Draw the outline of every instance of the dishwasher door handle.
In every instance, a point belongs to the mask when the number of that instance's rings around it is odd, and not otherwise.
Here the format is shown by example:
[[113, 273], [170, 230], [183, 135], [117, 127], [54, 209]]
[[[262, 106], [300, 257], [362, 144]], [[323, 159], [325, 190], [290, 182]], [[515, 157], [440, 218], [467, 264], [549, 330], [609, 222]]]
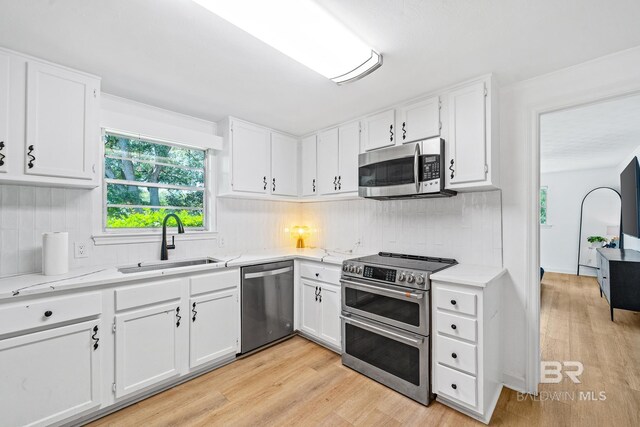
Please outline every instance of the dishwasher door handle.
[[251, 273], [247, 273], [244, 275], [244, 279], [252, 279], [256, 278], [272, 276], [286, 273], [292, 271], [293, 271], [293, 267], [287, 267], [283, 268], [272, 270], [265, 271], [261, 272]]

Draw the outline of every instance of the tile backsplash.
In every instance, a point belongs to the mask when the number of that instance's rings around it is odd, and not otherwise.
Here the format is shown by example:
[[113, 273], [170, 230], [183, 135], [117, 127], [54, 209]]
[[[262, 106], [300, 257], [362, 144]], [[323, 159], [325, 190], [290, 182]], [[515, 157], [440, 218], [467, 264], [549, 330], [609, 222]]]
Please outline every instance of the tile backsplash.
[[[177, 249], [170, 252], [171, 257], [180, 258], [229, 254], [254, 250], [293, 247], [295, 240], [290, 237], [288, 230], [293, 224], [308, 225], [314, 230], [306, 244], [340, 251], [375, 252], [379, 250], [455, 258], [460, 262], [498, 266], [502, 264], [501, 192], [463, 193], [451, 198], [390, 201], [357, 200], [308, 203], [298, 203], [235, 199], [217, 199], [217, 222], [218, 238], [204, 240], [180, 241], [180, 236], [176, 237]], [[41, 271], [42, 255], [42, 233], [49, 231], [69, 231], [69, 252], [70, 268], [103, 265], [129, 264], [159, 259], [159, 242], [94, 246], [92, 241], [93, 219], [99, 219], [100, 213], [93, 212], [92, 200], [97, 190], [65, 189], [42, 187], [0, 185], [0, 277]], [[77, 259], [73, 257], [73, 242], [88, 242], [88, 257]]]
[[490, 192], [462, 193], [450, 198], [397, 200], [393, 201], [379, 201], [362, 199], [350, 201], [335, 201], [304, 204], [302, 210], [303, 223], [310, 226], [315, 230], [309, 242], [313, 245], [345, 251], [354, 250], [360, 253], [384, 251], [452, 258], [465, 263], [498, 266], [502, 265], [501, 191]]

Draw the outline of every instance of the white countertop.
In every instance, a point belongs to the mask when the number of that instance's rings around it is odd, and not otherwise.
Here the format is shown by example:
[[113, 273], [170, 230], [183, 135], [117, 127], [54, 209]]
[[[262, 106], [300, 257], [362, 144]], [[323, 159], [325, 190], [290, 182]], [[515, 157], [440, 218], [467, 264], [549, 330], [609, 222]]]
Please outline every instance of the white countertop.
[[464, 264], [458, 264], [454, 266], [433, 274], [429, 277], [433, 281], [459, 284], [480, 287], [486, 287], [489, 283], [505, 274], [507, 270], [502, 267], [493, 267]]
[[[163, 277], [203, 271], [208, 271], [228, 267], [236, 267], [292, 259], [302, 259], [336, 265], [341, 265], [344, 259], [355, 257], [359, 254], [346, 254], [318, 248], [307, 249], [285, 249], [257, 252], [221, 255], [210, 255], [221, 262], [127, 274], [119, 272], [117, 268], [123, 266], [97, 266], [74, 269], [63, 275], [55, 276], [45, 276], [39, 273], [15, 276], [0, 279], [0, 301], [23, 296], [57, 292], [81, 288], [84, 289], [111, 284]], [[161, 261], [152, 261], [143, 264], [154, 264]], [[172, 258], [169, 262], [182, 260]]]

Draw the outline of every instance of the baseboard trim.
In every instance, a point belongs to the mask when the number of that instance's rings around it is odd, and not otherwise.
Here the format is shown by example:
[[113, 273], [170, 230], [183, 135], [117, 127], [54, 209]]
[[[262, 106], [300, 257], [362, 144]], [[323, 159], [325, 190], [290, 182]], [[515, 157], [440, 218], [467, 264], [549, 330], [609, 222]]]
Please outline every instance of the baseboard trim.
[[508, 388], [522, 393], [530, 393], [526, 389], [526, 382], [525, 378], [521, 376], [517, 376], [507, 373], [503, 373], [503, 385]]

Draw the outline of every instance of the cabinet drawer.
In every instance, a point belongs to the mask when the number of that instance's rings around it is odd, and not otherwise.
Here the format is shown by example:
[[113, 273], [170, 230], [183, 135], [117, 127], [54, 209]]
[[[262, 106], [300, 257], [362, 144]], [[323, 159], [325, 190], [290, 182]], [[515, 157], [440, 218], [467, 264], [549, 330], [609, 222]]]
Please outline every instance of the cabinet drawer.
[[102, 311], [101, 293], [96, 293], [61, 297], [43, 298], [2, 307], [0, 307], [0, 335], [56, 324], [99, 315]]
[[477, 370], [476, 345], [463, 342], [459, 340], [453, 339], [438, 335], [437, 338], [437, 362], [466, 372], [476, 376]]
[[471, 406], [476, 407], [477, 403], [477, 382], [475, 377], [463, 373], [446, 367], [438, 363], [436, 367], [437, 385], [436, 393], [454, 399]]
[[301, 277], [310, 278], [308, 279], [318, 280], [339, 285], [340, 283], [341, 270], [336, 267], [330, 267], [309, 263], [300, 263], [300, 273]]
[[116, 312], [146, 305], [153, 304], [180, 299], [182, 295], [182, 287], [185, 279], [172, 279], [174, 280], [158, 281], [117, 289], [115, 291]]
[[476, 295], [474, 294], [438, 287], [436, 289], [436, 306], [439, 308], [452, 311], [470, 315], [476, 315]]
[[475, 342], [477, 341], [477, 320], [446, 313], [438, 309], [436, 314], [437, 322], [437, 331], [442, 334]]
[[190, 279], [190, 294], [194, 295], [212, 292], [230, 288], [237, 288], [240, 283], [240, 271], [237, 269], [224, 270], [192, 277]]

